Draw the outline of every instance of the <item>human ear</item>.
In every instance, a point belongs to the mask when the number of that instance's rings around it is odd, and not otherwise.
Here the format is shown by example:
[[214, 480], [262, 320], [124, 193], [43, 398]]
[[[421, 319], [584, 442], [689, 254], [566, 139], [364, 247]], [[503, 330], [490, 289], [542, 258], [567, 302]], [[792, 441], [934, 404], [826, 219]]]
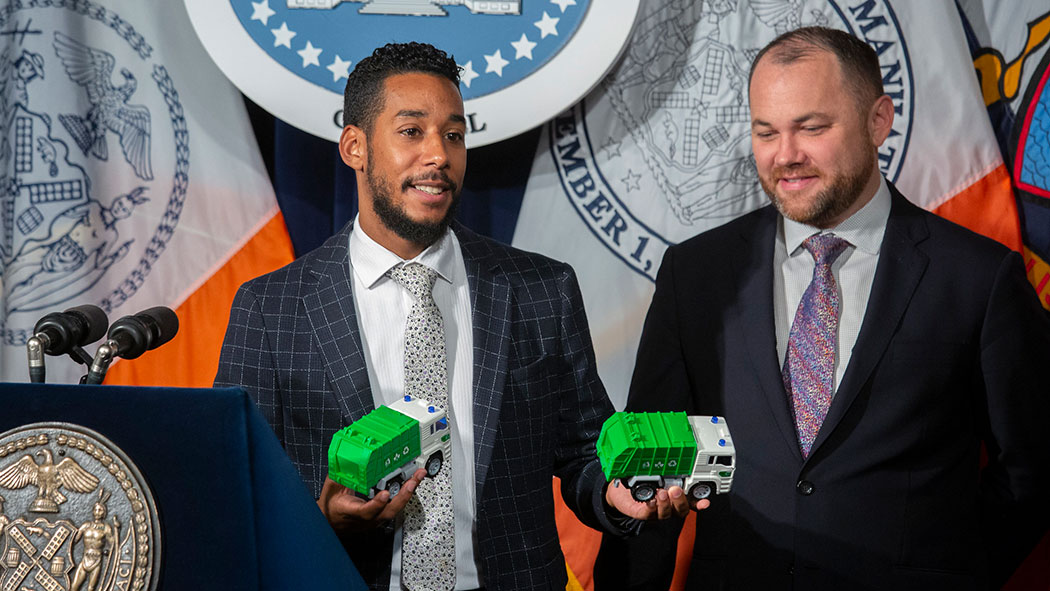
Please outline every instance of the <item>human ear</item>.
[[894, 118], [894, 108], [892, 100], [889, 96], [884, 94], [877, 99], [870, 109], [868, 121], [869, 128], [869, 132], [875, 146], [880, 146], [884, 142], [891, 132]]
[[348, 125], [343, 128], [339, 143], [339, 152], [342, 159], [345, 164], [356, 171], [361, 172], [365, 170], [367, 163], [367, 139], [362, 129], [352, 125]]

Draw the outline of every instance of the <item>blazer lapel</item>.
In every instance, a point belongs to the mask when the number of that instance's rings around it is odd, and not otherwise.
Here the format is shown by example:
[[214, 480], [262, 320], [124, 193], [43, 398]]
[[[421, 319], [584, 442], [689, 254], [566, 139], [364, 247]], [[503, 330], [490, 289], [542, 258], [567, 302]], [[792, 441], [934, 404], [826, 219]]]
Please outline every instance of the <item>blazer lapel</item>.
[[889, 343], [915, 291], [928, 263], [928, 257], [915, 246], [928, 236], [928, 230], [918, 207], [908, 202], [891, 184], [892, 204], [867, 307], [857, 341], [852, 351], [849, 364], [810, 453], [811, 458], [842, 419], [888, 348]]
[[472, 322], [474, 371], [473, 376], [473, 408], [476, 494], [479, 499], [491, 460], [498, 424], [503, 393], [506, 381], [510, 335], [511, 286], [506, 276], [499, 272], [499, 261], [493, 254], [489, 245], [472, 232], [455, 223], [453, 228], [461, 245], [472, 299]]
[[[736, 251], [743, 256], [733, 258], [734, 274], [741, 279], [734, 298], [739, 303], [735, 306], [733, 318], [734, 325], [744, 336], [754, 373], [785, 443], [801, 458], [789, 397], [785, 389], [777, 355], [775, 323], [773, 305], [774, 274], [773, 263], [778, 214], [771, 206], [762, 210], [758, 224], [746, 227], [739, 235], [740, 244]], [[749, 297], [738, 297], [747, 293]]]
[[333, 393], [342, 411], [344, 422], [348, 424], [374, 409], [374, 405], [352, 293], [348, 250], [352, 222], [325, 243], [318, 252], [318, 256], [304, 275], [304, 306], [322, 358], [326, 375], [333, 388]]

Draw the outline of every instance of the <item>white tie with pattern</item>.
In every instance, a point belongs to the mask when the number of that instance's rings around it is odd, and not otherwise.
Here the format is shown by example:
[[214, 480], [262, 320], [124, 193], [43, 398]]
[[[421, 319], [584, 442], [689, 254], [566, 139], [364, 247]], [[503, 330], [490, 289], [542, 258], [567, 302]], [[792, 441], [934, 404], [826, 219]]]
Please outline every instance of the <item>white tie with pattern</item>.
[[[446, 458], [443, 467], [435, 477], [425, 479], [417, 488], [414, 496], [405, 507], [402, 548], [402, 584], [412, 591], [447, 591], [455, 586], [455, 549], [453, 503], [450, 458]], [[426, 399], [433, 405], [448, 411], [447, 359], [445, 350], [443, 320], [432, 296], [432, 289], [437, 276], [435, 271], [417, 262], [392, 268], [388, 273], [390, 277], [410, 292], [415, 299], [408, 316], [405, 334], [405, 394]]]

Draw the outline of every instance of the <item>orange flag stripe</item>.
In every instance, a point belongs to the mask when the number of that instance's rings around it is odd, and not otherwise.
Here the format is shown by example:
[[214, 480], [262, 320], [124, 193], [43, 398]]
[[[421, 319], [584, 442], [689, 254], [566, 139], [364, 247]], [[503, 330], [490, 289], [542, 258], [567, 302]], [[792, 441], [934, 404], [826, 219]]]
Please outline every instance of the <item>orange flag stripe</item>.
[[210, 387], [217, 371], [219, 354], [229, 318], [230, 309], [237, 289], [243, 282], [276, 269], [292, 261], [294, 257], [292, 246], [282, 215], [275, 211], [274, 215], [210, 276], [191, 292], [175, 309], [180, 321], [179, 332], [171, 342], [132, 361], [121, 361], [113, 364], [104, 381], [109, 385], [126, 385], [188, 387]]
[[945, 218], [998, 241], [1018, 252], [1022, 252], [1020, 221], [1017, 205], [1012, 189], [1010, 174], [1005, 165], [1001, 165], [932, 211]]
[[561, 495], [560, 478], [553, 477], [553, 493], [555, 505], [555, 515], [560, 544], [566, 560], [569, 577], [566, 591], [593, 590], [593, 568], [601, 540], [601, 533], [586, 526], [578, 520], [565, 503]]

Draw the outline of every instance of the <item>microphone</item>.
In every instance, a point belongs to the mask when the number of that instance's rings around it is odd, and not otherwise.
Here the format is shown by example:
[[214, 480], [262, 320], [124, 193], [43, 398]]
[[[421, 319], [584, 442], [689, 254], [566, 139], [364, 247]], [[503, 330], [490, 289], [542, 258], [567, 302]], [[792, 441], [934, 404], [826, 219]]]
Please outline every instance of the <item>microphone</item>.
[[26, 342], [31, 383], [43, 383], [45, 379], [44, 353], [55, 356], [69, 354], [76, 362], [88, 365], [92, 359], [81, 347], [95, 341], [105, 335], [108, 324], [107, 314], [98, 306], [87, 304], [74, 307], [60, 313], [56, 312], [45, 315], [35, 325], [32, 336]]
[[87, 384], [101, 384], [107, 370], [115, 357], [133, 359], [168, 342], [176, 335], [179, 325], [178, 317], [169, 307], [158, 306], [143, 311], [137, 314], [123, 317], [114, 322], [108, 332], [108, 340], [99, 347], [83, 382]]

